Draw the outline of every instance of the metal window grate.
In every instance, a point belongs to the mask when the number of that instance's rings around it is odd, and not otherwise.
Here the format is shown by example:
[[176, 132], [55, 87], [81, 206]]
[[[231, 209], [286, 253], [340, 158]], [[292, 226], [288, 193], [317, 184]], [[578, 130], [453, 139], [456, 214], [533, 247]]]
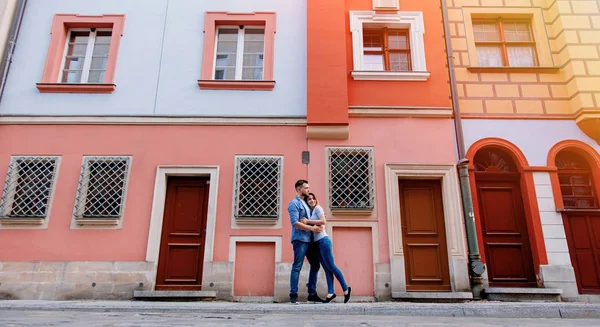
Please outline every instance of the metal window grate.
[[282, 172], [282, 157], [238, 157], [236, 160], [235, 181], [234, 216], [237, 218], [279, 218], [281, 188]]
[[329, 200], [331, 209], [374, 209], [374, 174], [373, 151], [369, 148], [329, 148], [328, 152], [329, 164]]
[[121, 217], [125, 200], [125, 193], [127, 185], [128, 175], [131, 161], [129, 157], [85, 157], [82, 167], [76, 199], [74, 214], [76, 218], [117, 218]]
[[57, 171], [57, 167], [58, 157], [26, 156], [20, 156], [18, 157], [12, 157], [7, 176], [0, 205], [0, 216], [5, 217], [42, 218], [47, 216], [50, 199]]

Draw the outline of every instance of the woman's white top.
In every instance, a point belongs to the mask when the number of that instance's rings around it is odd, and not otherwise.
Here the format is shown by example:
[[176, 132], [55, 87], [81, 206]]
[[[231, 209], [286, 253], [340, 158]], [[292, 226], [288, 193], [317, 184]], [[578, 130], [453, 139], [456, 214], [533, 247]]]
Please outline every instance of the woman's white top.
[[[317, 205], [313, 210], [312, 214], [309, 220], [320, 220], [319, 216], [325, 213], [321, 206]], [[322, 228], [323, 226], [323, 230], [320, 232], [313, 232], [314, 240], [315, 242], [329, 235], [325, 232], [325, 225], [321, 225]]]

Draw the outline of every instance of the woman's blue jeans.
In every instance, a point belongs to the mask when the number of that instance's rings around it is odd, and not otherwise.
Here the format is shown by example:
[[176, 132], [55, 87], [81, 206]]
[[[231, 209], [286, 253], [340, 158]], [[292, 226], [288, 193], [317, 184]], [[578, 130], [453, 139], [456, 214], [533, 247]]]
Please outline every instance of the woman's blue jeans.
[[339, 268], [335, 265], [332, 244], [331, 240], [328, 236], [324, 236], [326, 237], [321, 238], [317, 243], [319, 250], [319, 259], [325, 271], [326, 279], [327, 280], [328, 294], [334, 294], [334, 284], [333, 275], [337, 279], [341, 286], [343, 291], [347, 291], [348, 287], [345, 280], [343, 275]]

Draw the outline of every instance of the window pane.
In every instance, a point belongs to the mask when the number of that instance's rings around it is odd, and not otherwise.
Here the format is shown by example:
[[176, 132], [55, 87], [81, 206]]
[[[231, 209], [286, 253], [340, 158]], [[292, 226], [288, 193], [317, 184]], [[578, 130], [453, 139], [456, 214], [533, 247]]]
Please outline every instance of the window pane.
[[504, 21], [503, 25], [505, 40], [509, 42], [525, 42], [532, 41], [531, 35], [528, 22], [510, 21]]
[[238, 29], [222, 29], [224, 28], [218, 30], [217, 52], [215, 66], [215, 80], [231, 80], [235, 79], [235, 73], [237, 57], [237, 51]]
[[81, 77], [82, 71], [80, 70], [72, 71], [66, 70], [64, 71], [63, 72], [63, 76], [61, 82], [64, 83], [80, 83], [81, 81]]
[[364, 68], [365, 70], [374, 71], [384, 71], [385, 69], [383, 55], [381, 54], [365, 54], [364, 57]]
[[382, 51], [383, 49], [383, 42], [382, 38], [380, 34], [375, 34], [371, 33], [365, 33], [363, 37], [363, 45], [364, 51]]
[[111, 40], [112, 32], [113, 31], [99, 31], [96, 33], [96, 37], [95, 44], [109, 44]]
[[105, 70], [90, 70], [88, 78], [88, 83], [102, 83], [104, 82]]
[[235, 67], [216, 67], [215, 72], [215, 80], [234, 80], [235, 78]]
[[102, 70], [106, 69], [106, 66], [108, 59], [107, 57], [92, 57], [91, 65], [90, 69], [93, 70]]
[[502, 49], [498, 46], [477, 46], [477, 54], [478, 58], [479, 66], [484, 67], [499, 67], [504, 66], [502, 58]]
[[96, 44], [94, 47], [93, 51], [93, 55], [96, 56], [108, 56], [110, 46], [107, 44], [99, 44], [101, 45]]
[[537, 65], [536, 62], [535, 52], [532, 46], [507, 46], [508, 57], [509, 61], [509, 65], [512, 67], [533, 67]]
[[244, 58], [243, 63], [244, 68], [249, 67], [263, 67], [264, 60], [264, 56], [261, 54], [244, 54]]
[[473, 26], [475, 41], [478, 42], [488, 42], [499, 41], [498, 29], [495, 23], [489, 22], [475, 22]]
[[388, 34], [388, 44], [390, 49], [408, 49], [409, 47], [408, 42], [408, 38], [406, 33], [399, 31], [389, 31]]
[[263, 78], [263, 68], [258, 67], [256, 68], [248, 68], [244, 67], [242, 73], [242, 79], [245, 80], [262, 80]]
[[410, 71], [409, 57], [407, 53], [390, 53], [389, 58], [390, 56], [390, 71]]

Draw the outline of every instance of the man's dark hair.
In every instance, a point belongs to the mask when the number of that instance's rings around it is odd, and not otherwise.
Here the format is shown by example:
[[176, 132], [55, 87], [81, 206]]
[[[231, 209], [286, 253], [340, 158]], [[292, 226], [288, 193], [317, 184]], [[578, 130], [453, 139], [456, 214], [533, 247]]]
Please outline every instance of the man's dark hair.
[[300, 187], [305, 184], [308, 184], [308, 181], [306, 180], [298, 180], [295, 184], [295, 188], [296, 190]]

